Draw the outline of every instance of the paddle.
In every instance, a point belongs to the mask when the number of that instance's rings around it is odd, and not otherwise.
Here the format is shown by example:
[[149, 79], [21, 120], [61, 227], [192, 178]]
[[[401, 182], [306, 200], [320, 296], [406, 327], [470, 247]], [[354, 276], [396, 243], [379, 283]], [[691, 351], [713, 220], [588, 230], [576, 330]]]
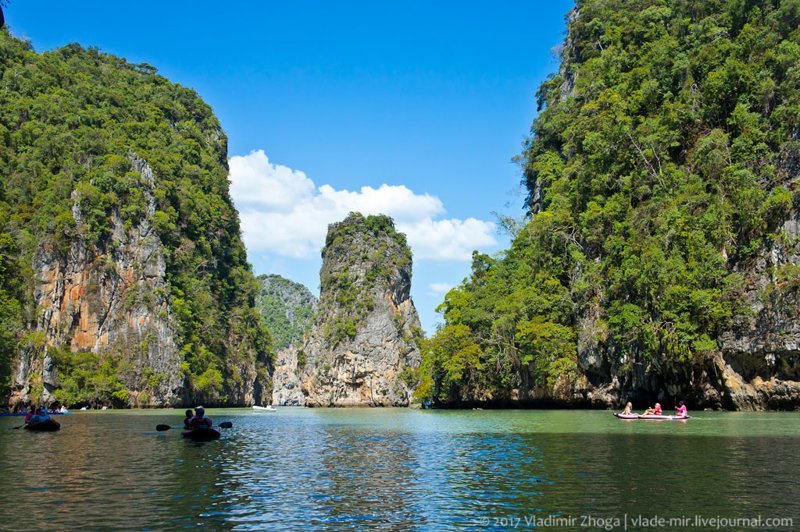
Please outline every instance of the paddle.
[[[185, 429], [185, 427], [172, 426], [163, 424], [156, 425], [156, 431], [166, 431], [170, 429]], [[228, 421], [220, 423], [217, 427], [209, 427], [212, 428], [232, 428], [232, 422]]]
[[27, 420], [26, 422], [21, 425], [13, 427], [11, 428], [14, 429], [20, 429], [28, 424]]

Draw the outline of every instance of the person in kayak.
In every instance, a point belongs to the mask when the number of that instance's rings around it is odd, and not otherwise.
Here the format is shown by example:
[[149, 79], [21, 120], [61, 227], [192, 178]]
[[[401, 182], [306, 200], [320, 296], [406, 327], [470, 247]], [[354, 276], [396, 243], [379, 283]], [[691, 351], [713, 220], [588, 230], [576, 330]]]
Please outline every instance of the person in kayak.
[[632, 403], [628, 401], [622, 413], [622, 415], [631, 415], [633, 414], [632, 409]]
[[688, 416], [688, 413], [687, 408], [684, 401], [680, 401], [679, 404], [680, 406], [676, 407], [676, 416], [684, 417]]
[[26, 414], [24, 422], [26, 424], [28, 424], [33, 416], [37, 414], [37, 409], [36, 405], [31, 405], [30, 409]]
[[50, 419], [50, 416], [45, 406], [40, 406], [36, 414], [29, 419], [28, 424], [33, 425], [46, 421]]
[[204, 407], [198, 405], [195, 409], [195, 416], [191, 420], [189, 425], [191, 429], [200, 428], [209, 428], [213, 426], [213, 422], [210, 418], [205, 416], [205, 412]]
[[185, 430], [191, 428], [191, 422], [193, 417], [193, 413], [191, 409], [187, 409], [185, 412], [185, 418], [183, 422]]
[[654, 407], [646, 409], [643, 415], [663, 415], [662, 413], [662, 409], [660, 403], [656, 403]]

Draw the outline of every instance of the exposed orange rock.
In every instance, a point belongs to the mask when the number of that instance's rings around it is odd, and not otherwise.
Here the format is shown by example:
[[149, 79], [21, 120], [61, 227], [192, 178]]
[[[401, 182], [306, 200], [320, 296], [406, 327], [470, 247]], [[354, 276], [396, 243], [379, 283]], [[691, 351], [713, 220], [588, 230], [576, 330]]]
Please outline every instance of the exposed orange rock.
[[[79, 238], [75, 239], [65, 256], [43, 248], [34, 260], [39, 280], [34, 290], [34, 297], [39, 310], [38, 329], [45, 333], [47, 346], [68, 346], [73, 352], [86, 351], [97, 353], [113, 352], [114, 356], [128, 358], [130, 374], [120, 375], [136, 405], [153, 406], [179, 403], [183, 381], [180, 366], [180, 355], [174, 340], [167, 296], [169, 292], [162, 244], [145, 217], [139, 225], [126, 230], [117, 212], [110, 219], [113, 245], [89, 247]], [[23, 401], [31, 389], [34, 376], [24, 357], [18, 364], [15, 394]], [[44, 367], [38, 375], [43, 375], [45, 399], [58, 386], [58, 370], [44, 347]], [[162, 376], [155, 390], [145, 381], [138, 381], [146, 373]], [[146, 182], [152, 182], [152, 171], [139, 159], [132, 161], [136, 170], [151, 176]], [[151, 189], [145, 188], [144, 194], [148, 201], [154, 202]], [[72, 209], [77, 222], [80, 226], [80, 208]], [[161, 288], [157, 292], [161, 296], [153, 296], [153, 288]]]

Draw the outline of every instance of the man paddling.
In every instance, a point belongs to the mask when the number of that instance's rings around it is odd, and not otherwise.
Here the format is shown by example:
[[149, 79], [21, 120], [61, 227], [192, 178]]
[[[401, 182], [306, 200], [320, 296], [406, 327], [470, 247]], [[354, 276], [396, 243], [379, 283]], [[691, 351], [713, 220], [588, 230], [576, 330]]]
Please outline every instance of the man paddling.
[[31, 425], [35, 425], [41, 423], [50, 419], [49, 413], [47, 411], [47, 407], [42, 406], [38, 408], [38, 412], [29, 419], [27, 424]]
[[205, 411], [203, 406], [197, 406], [194, 410], [196, 415], [190, 420], [189, 424], [190, 428], [208, 428], [212, 427], [213, 423], [211, 418], [205, 416]]

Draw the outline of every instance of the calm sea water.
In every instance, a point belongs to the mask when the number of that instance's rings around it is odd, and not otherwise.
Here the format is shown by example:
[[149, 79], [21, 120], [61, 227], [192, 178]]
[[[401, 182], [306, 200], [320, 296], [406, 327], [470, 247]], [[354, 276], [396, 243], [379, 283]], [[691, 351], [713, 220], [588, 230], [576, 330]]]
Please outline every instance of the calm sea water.
[[213, 420], [233, 422], [218, 441], [199, 443], [182, 440], [179, 430], [155, 432], [156, 423], [181, 424], [182, 411], [90, 412], [58, 417], [63, 429], [56, 433], [33, 433], [12, 429], [21, 418], [0, 418], [0, 528], [20, 530], [93, 528], [156, 529], [203, 526], [213, 529], [318, 529], [322, 528], [457, 529], [527, 528], [600, 529], [715, 529], [752, 529], [754, 523], [740, 519], [790, 518], [772, 529], [800, 529], [800, 413], [698, 413], [688, 422], [619, 421], [604, 411], [428, 411], [397, 409], [321, 409], [279, 408], [275, 413], [239, 409], [208, 411]]

